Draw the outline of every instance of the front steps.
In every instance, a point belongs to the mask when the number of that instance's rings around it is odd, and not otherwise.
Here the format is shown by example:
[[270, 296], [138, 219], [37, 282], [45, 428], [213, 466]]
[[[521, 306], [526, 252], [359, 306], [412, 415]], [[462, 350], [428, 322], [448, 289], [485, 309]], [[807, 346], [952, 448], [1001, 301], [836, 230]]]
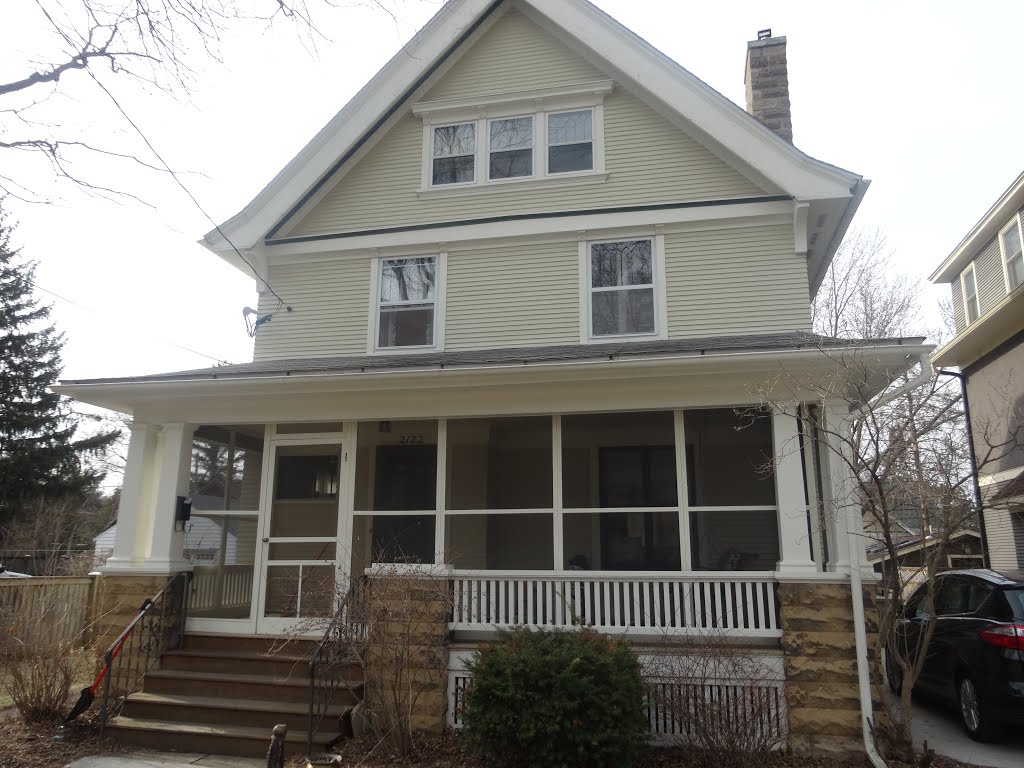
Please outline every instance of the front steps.
[[[308, 657], [316, 645], [311, 641], [290, 641], [276, 653], [270, 653], [276, 641], [266, 638], [205, 635], [186, 635], [182, 649], [164, 653], [158, 669], [146, 675], [142, 690], [129, 696], [119, 716], [108, 721], [107, 733], [120, 743], [155, 749], [260, 757], [266, 754], [274, 725], [284, 722], [289, 728], [285, 749], [292, 755], [305, 752], [309, 705]], [[362, 699], [363, 676], [358, 664], [348, 668], [345, 682], [338, 690], [317, 734], [313, 749], [319, 749], [336, 736], [338, 718]]]

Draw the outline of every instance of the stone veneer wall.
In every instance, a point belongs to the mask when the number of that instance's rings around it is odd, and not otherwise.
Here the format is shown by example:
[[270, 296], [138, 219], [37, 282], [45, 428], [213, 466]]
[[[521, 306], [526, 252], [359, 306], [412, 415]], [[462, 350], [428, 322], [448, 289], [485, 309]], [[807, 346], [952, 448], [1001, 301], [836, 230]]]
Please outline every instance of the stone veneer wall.
[[[854, 625], [849, 583], [780, 583], [778, 588], [784, 657], [786, 699], [789, 711], [789, 747], [798, 752], [827, 753], [863, 753], [863, 747]], [[877, 622], [870, 588], [865, 588], [865, 605], [869, 655], [873, 656]]]
[[369, 583], [369, 624], [365, 695], [369, 712], [388, 712], [395, 707], [394, 683], [401, 667], [407, 668], [404, 689], [412, 691], [410, 727], [415, 731], [439, 732], [445, 727], [447, 696], [449, 641], [448, 619], [450, 610], [447, 576], [386, 573], [371, 575]]
[[96, 593], [96, 606], [94, 612], [96, 619], [96, 646], [99, 658], [135, 617], [145, 600], [153, 597], [170, 579], [170, 575], [105, 574], [100, 577]]

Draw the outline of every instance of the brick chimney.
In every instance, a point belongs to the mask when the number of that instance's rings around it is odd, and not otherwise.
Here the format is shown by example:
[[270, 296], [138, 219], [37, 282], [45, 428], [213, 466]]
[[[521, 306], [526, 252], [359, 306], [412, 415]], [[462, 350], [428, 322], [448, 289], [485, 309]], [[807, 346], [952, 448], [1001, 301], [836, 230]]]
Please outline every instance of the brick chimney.
[[792, 143], [793, 138], [786, 52], [786, 36], [773, 37], [771, 29], [758, 31], [758, 40], [748, 42], [745, 73], [746, 99], [746, 110], [781, 137]]

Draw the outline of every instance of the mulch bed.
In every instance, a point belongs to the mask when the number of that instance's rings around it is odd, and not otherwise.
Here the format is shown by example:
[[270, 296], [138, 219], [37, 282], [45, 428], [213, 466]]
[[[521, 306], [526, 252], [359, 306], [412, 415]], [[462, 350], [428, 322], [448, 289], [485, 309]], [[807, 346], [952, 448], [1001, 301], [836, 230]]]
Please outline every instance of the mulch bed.
[[[468, 756], [461, 749], [457, 735], [448, 733], [440, 735], [418, 734], [411, 754], [402, 759], [373, 737], [365, 736], [344, 742], [334, 752], [341, 758], [336, 766], [367, 768], [487, 768], [484, 763]], [[872, 768], [865, 757], [849, 758], [797, 756], [780, 752], [757, 757], [748, 764], [757, 768]], [[681, 747], [651, 749], [639, 768], [725, 768], [722, 761], [698, 750]], [[946, 757], [935, 756], [930, 768], [977, 768]], [[305, 768], [306, 760], [295, 759], [289, 764], [289, 768]], [[889, 768], [919, 768], [910, 765], [889, 761]]]
[[[79, 758], [101, 754], [117, 754], [133, 751], [109, 740], [99, 741], [94, 713], [86, 713], [79, 720], [72, 723], [61, 731], [58, 723], [25, 725], [17, 715], [0, 719], [0, 768], [60, 768]], [[53, 741], [59, 733], [62, 737], [62, 741]]]

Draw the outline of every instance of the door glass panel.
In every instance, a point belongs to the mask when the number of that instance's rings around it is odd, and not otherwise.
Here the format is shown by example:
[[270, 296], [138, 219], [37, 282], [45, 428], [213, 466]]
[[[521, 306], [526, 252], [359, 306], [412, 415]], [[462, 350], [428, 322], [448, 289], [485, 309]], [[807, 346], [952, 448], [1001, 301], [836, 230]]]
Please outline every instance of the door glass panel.
[[266, 597], [264, 607], [264, 616], [283, 618], [303, 618], [329, 615], [334, 601], [334, 580], [335, 570], [333, 565], [289, 565], [287, 566], [268, 566], [267, 572]]

